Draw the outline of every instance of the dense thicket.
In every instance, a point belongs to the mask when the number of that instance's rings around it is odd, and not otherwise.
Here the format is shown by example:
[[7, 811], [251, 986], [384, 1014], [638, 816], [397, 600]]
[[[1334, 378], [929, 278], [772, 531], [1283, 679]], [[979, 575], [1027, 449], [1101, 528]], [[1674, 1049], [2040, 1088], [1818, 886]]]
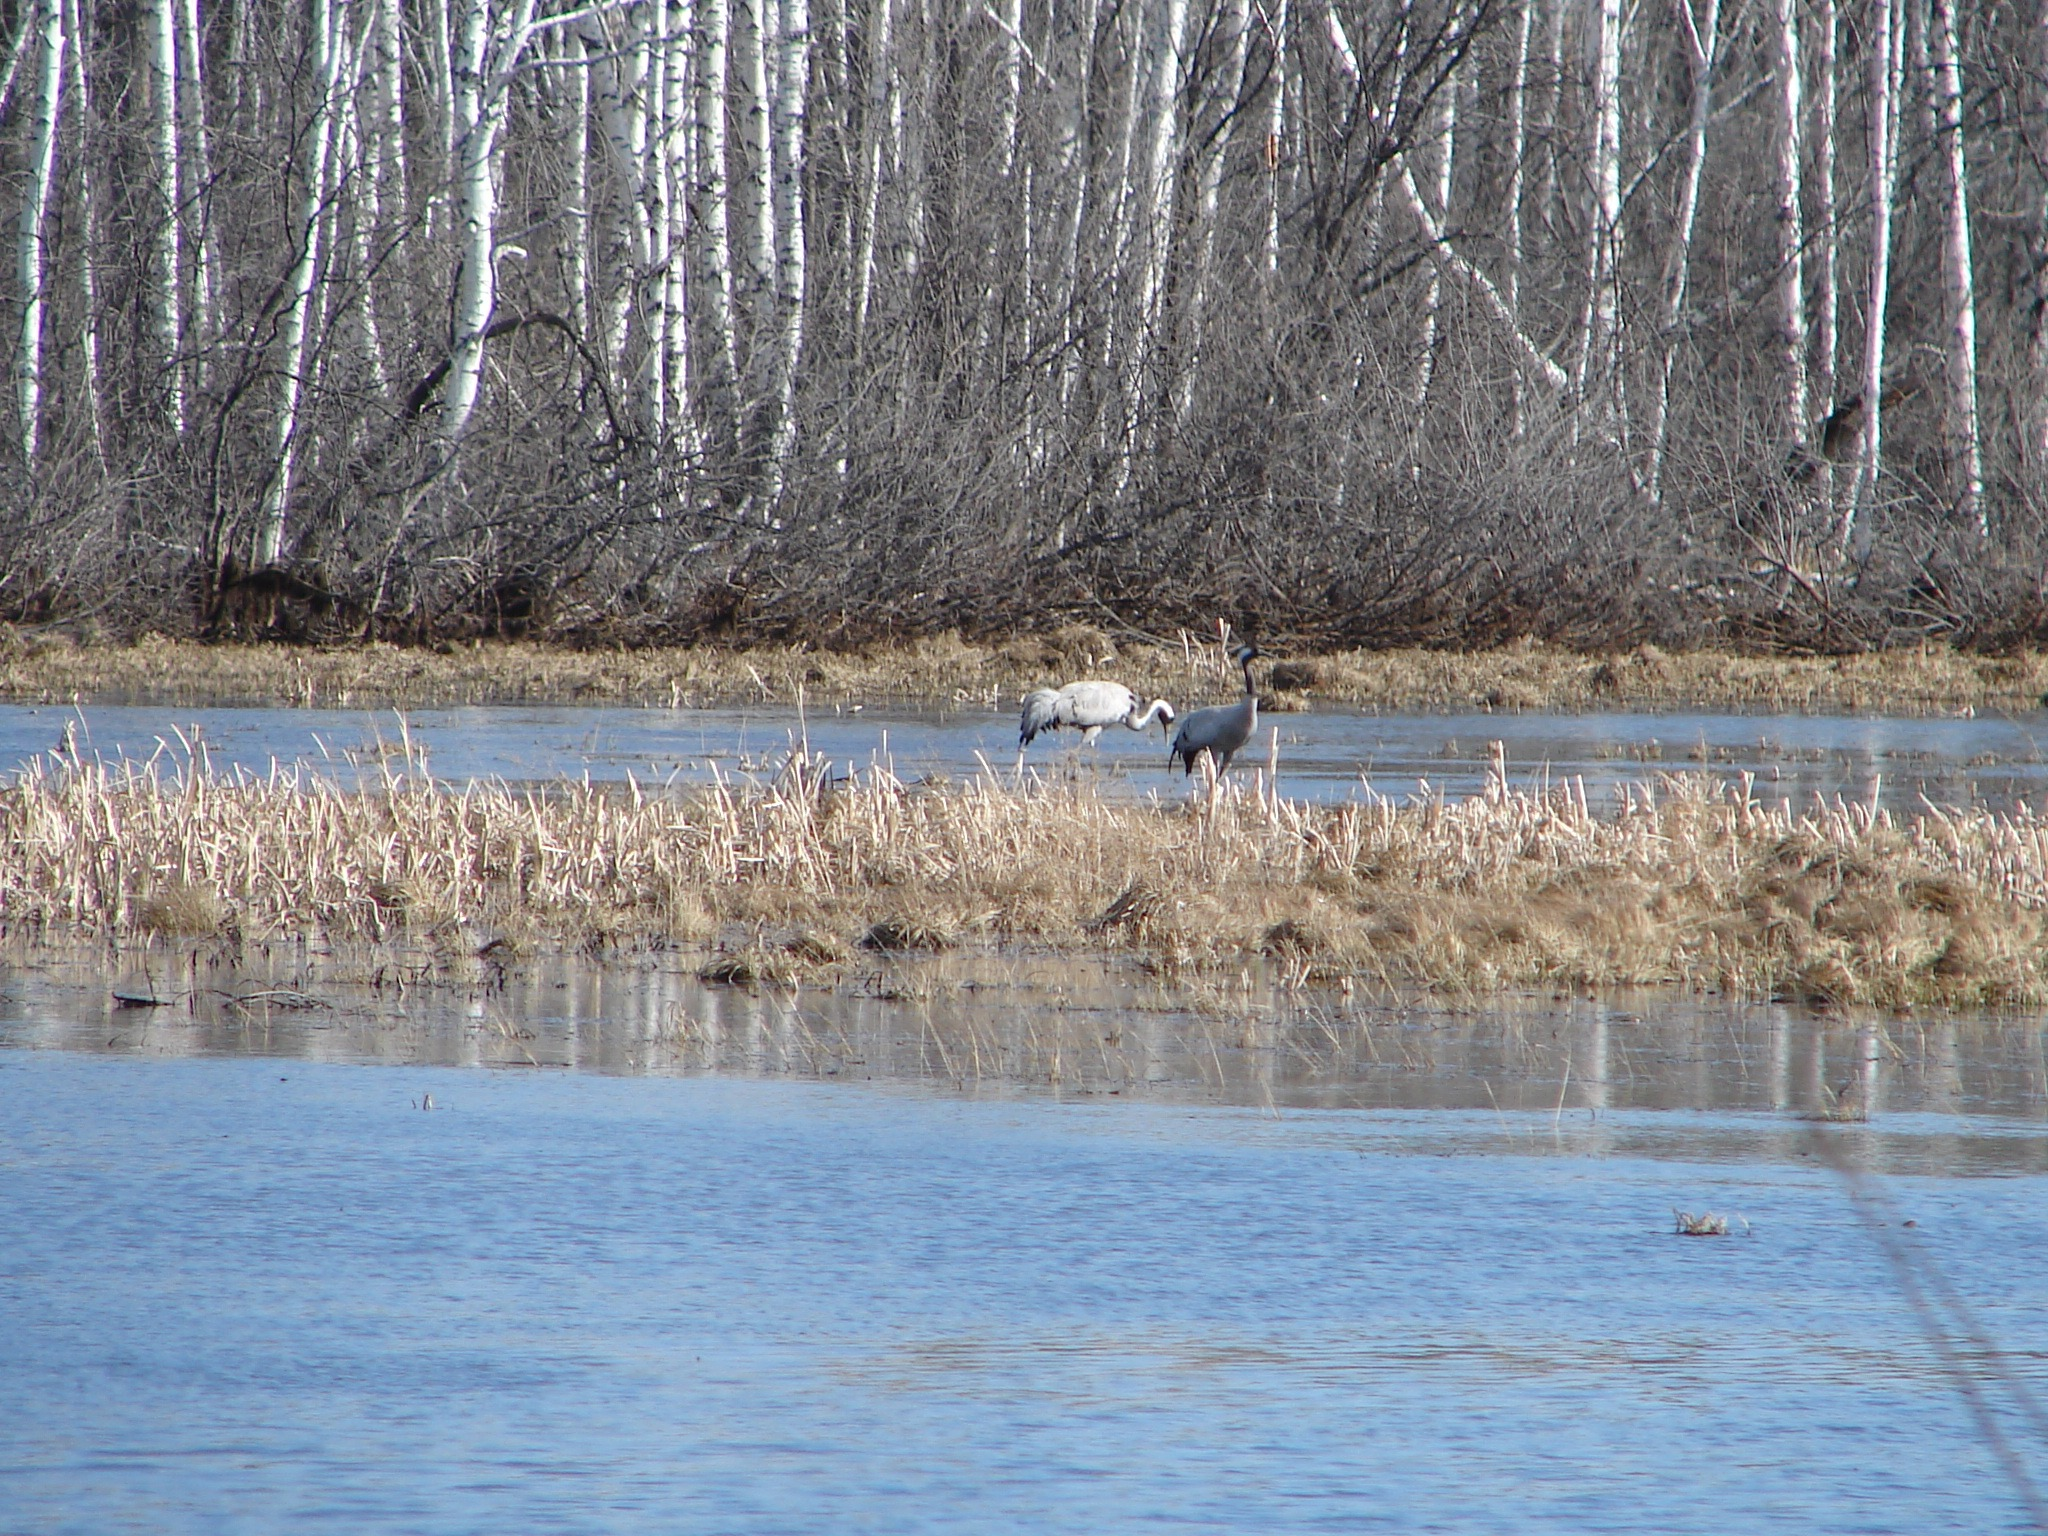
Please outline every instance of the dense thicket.
[[1937, 633], [1992, 645], [2042, 631], [2048, 463], [2048, 7], [1905, 0], [1179, 0], [207, 0], [11, 0], [0, 153], [16, 253], [3, 285], [15, 413], [0, 475], [0, 611], [15, 618], [255, 632], [867, 635], [955, 626], [980, 633], [1064, 616], [1263, 629], [1354, 641], [1738, 639], [1840, 648]]

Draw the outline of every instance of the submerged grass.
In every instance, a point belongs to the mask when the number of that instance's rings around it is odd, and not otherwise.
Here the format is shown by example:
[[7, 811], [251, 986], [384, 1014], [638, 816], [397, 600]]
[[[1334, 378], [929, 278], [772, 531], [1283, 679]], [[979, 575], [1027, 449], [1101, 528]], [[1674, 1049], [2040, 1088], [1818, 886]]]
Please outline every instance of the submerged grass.
[[835, 781], [827, 765], [797, 755], [773, 778], [675, 793], [567, 782], [544, 790], [439, 785], [401, 761], [364, 788], [305, 773], [232, 776], [72, 758], [28, 769], [0, 794], [0, 929], [18, 942], [320, 936], [335, 941], [413, 935], [490, 964], [548, 949], [600, 955], [643, 946], [694, 949], [713, 979], [780, 986], [831, 975], [860, 950], [1121, 952], [1179, 987], [1259, 961], [1304, 982], [1428, 988], [1464, 998], [1511, 987], [1576, 991], [1662, 983], [1798, 999], [1818, 1007], [2030, 1004], [2048, 999], [2048, 817], [1931, 810], [1906, 822], [1863, 805], [1765, 806], [1742, 783], [1664, 776], [1595, 811], [1580, 788], [1516, 789], [1499, 760], [1484, 792], [1469, 799], [1310, 805], [1239, 787], [1197, 791], [1183, 804], [1113, 802], [1088, 785], [1012, 785], [993, 778], [911, 787], [880, 768]]
[[[419, 707], [502, 702], [569, 702], [683, 706], [729, 703], [861, 702], [890, 699], [1000, 704], [1046, 684], [1103, 674], [1174, 701], [1228, 695], [1236, 677], [1212, 636], [1182, 635], [1162, 643], [1077, 626], [997, 644], [975, 644], [948, 635], [843, 653], [792, 647], [572, 650], [535, 644], [490, 644], [409, 650], [382, 644], [333, 648], [203, 645], [148, 636], [127, 645], [76, 646], [61, 640], [0, 639], [0, 698], [45, 702], [144, 700], [180, 704], [258, 702], [341, 707]], [[1937, 647], [1849, 657], [1769, 657], [1710, 652], [1668, 653], [1646, 646], [1614, 655], [1592, 655], [1522, 642], [1488, 652], [1364, 651], [1276, 660], [1268, 676], [1276, 705], [1322, 700], [1384, 710], [1577, 710], [1601, 708], [1856, 711], [1916, 714], [2036, 709], [2048, 688], [2048, 658], [2032, 653], [1986, 658]]]

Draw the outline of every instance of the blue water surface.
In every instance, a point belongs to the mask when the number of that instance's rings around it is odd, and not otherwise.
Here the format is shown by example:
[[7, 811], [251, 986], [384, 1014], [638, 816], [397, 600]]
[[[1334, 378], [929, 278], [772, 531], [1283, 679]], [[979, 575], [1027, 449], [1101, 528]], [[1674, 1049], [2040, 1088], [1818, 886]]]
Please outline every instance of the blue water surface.
[[[1976, 1166], [1854, 1183], [1842, 1171], [1921, 1128], [1818, 1126], [1770, 1158], [1713, 1156], [1777, 1117], [1663, 1112], [1609, 1115], [1597, 1144], [1572, 1140], [1568, 1120], [1465, 1112], [1302, 1112], [1027, 1097], [986, 1100], [904, 1086], [365, 1066], [250, 1056], [171, 1059], [0, 1049], [0, 1529], [9, 1532], [406, 1532], [1901, 1531], [2026, 1529], [2024, 1508], [1929, 1330], [1960, 1340], [1996, 1432], [2037, 1480], [2045, 1463], [2028, 1407], [2048, 1392], [2048, 1185], [2040, 1174], [1988, 1176]], [[1729, 1214], [1728, 1238], [1674, 1236], [1673, 1208]], [[2031, 1141], [2040, 1124], [2003, 1121], [1984, 1130]]]
[[[998, 705], [676, 709], [570, 705], [488, 705], [416, 710], [110, 704], [75, 706], [0, 704], [0, 774], [60, 750], [112, 762], [157, 760], [166, 774], [197, 758], [219, 772], [298, 769], [377, 784], [387, 770], [417, 783], [422, 770], [443, 782], [547, 783], [570, 779], [623, 783], [629, 773], [644, 788], [771, 773], [800, 745], [842, 774], [883, 766], [910, 780], [1018, 772], [1015, 701]], [[1814, 796], [1876, 802], [1910, 815], [1927, 802], [2006, 809], [2048, 797], [2048, 716], [1964, 718], [1620, 712], [1383, 715], [1332, 707], [1267, 716], [1234, 770], [1246, 782], [1277, 755], [1281, 793], [1316, 802], [1440, 792], [1456, 798], [1478, 791], [1494, 768], [1496, 743], [1518, 788], [1577, 782], [1601, 805], [1614, 790], [1672, 772], [1704, 772], [1729, 781], [1747, 773], [1760, 800], [1809, 808]], [[1187, 780], [1167, 772], [1165, 735], [1110, 728], [1095, 749], [1079, 749], [1071, 733], [1046, 734], [1023, 755], [1023, 766], [1046, 776], [1078, 775], [1113, 795], [1183, 795]]]

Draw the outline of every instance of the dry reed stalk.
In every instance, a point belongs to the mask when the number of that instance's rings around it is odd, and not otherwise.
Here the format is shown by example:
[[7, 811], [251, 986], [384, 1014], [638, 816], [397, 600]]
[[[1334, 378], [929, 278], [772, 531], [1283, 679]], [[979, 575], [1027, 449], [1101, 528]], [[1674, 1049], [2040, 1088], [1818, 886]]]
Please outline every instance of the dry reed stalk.
[[987, 774], [961, 784], [911, 787], [880, 766], [841, 782], [799, 752], [772, 778], [665, 794], [571, 782], [540, 790], [437, 784], [401, 753], [364, 789], [302, 772], [216, 775], [197, 765], [70, 760], [29, 768], [0, 794], [0, 929], [15, 936], [321, 935], [335, 940], [424, 933], [468, 952], [495, 938], [516, 949], [718, 942], [751, 978], [781, 983], [846, 965], [855, 948], [1122, 947], [1182, 975], [1270, 956], [1301, 980], [1423, 986], [1473, 994], [1500, 988], [1582, 989], [1656, 983], [1800, 998], [1819, 1006], [2031, 1003], [2048, 997], [2042, 933], [2048, 904], [2048, 821], [2032, 812], [1929, 811], [1904, 823], [1862, 804], [1766, 807], [1741, 785], [1675, 775], [1627, 788], [1609, 813], [1590, 809], [1582, 785], [1518, 790], [1498, 760], [1483, 792], [1459, 803], [1433, 795], [1319, 806], [1228, 788], [1174, 806], [1110, 802], [1085, 785], [1012, 787]]
[[[1179, 702], [1228, 695], [1236, 679], [1214, 636], [1182, 634], [1155, 644], [1072, 625], [1047, 635], [979, 645], [948, 635], [835, 654], [794, 647], [654, 649], [629, 652], [576, 651], [536, 644], [485, 644], [428, 651], [380, 645], [280, 652], [274, 647], [207, 646], [146, 635], [130, 645], [0, 642], [0, 697], [42, 703], [140, 698], [189, 705], [244, 701], [347, 707], [401, 707], [500, 702], [619, 702], [671, 707], [738, 701], [785, 704], [911, 699], [998, 708], [1034, 686], [1105, 674]], [[1765, 657], [1714, 652], [1666, 653], [1647, 645], [1625, 654], [1591, 655], [1523, 642], [1486, 652], [1361, 651], [1277, 660], [1269, 674], [1274, 706], [1307, 697], [1383, 710], [1510, 710], [1606, 708], [1861, 711], [1919, 714], [2037, 709], [2048, 686], [2048, 656], [1981, 657], [1937, 647], [1853, 657]]]

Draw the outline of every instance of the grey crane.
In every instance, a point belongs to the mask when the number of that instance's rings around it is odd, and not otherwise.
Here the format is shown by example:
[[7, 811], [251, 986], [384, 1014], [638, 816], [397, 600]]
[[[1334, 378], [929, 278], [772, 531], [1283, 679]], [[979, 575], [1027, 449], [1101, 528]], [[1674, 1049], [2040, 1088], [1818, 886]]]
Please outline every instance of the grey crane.
[[1244, 696], [1234, 704], [1207, 707], [1191, 711], [1182, 718], [1169, 746], [1169, 773], [1176, 759], [1180, 760], [1190, 776], [1197, 755], [1209, 752], [1219, 775], [1227, 769], [1234, 754], [1245, 745], [1257, 727], [1258, 696], [1252, 680], [1251, 661], [1261, 654], [1251, 645], [1243, 645], [1231, 654], [1242, 669], [1245, 687]]
[[1038, 689], [1024, 696], [1020, 720], [1020, 754], [1040, 732], [1070, 727], [1082, 730], [1084, 745], [1095, 745], [1105, 725], [1121, 724], [1140, 732], [1158, 719], [1164, 728], [1175, 720], [1176, 712], [1165, 699], [1155, 699], [1141, 711], [1137, 697], [1126, 686], [1109, 681], [1090, 680], [1071, 683], [1057, 689]]

